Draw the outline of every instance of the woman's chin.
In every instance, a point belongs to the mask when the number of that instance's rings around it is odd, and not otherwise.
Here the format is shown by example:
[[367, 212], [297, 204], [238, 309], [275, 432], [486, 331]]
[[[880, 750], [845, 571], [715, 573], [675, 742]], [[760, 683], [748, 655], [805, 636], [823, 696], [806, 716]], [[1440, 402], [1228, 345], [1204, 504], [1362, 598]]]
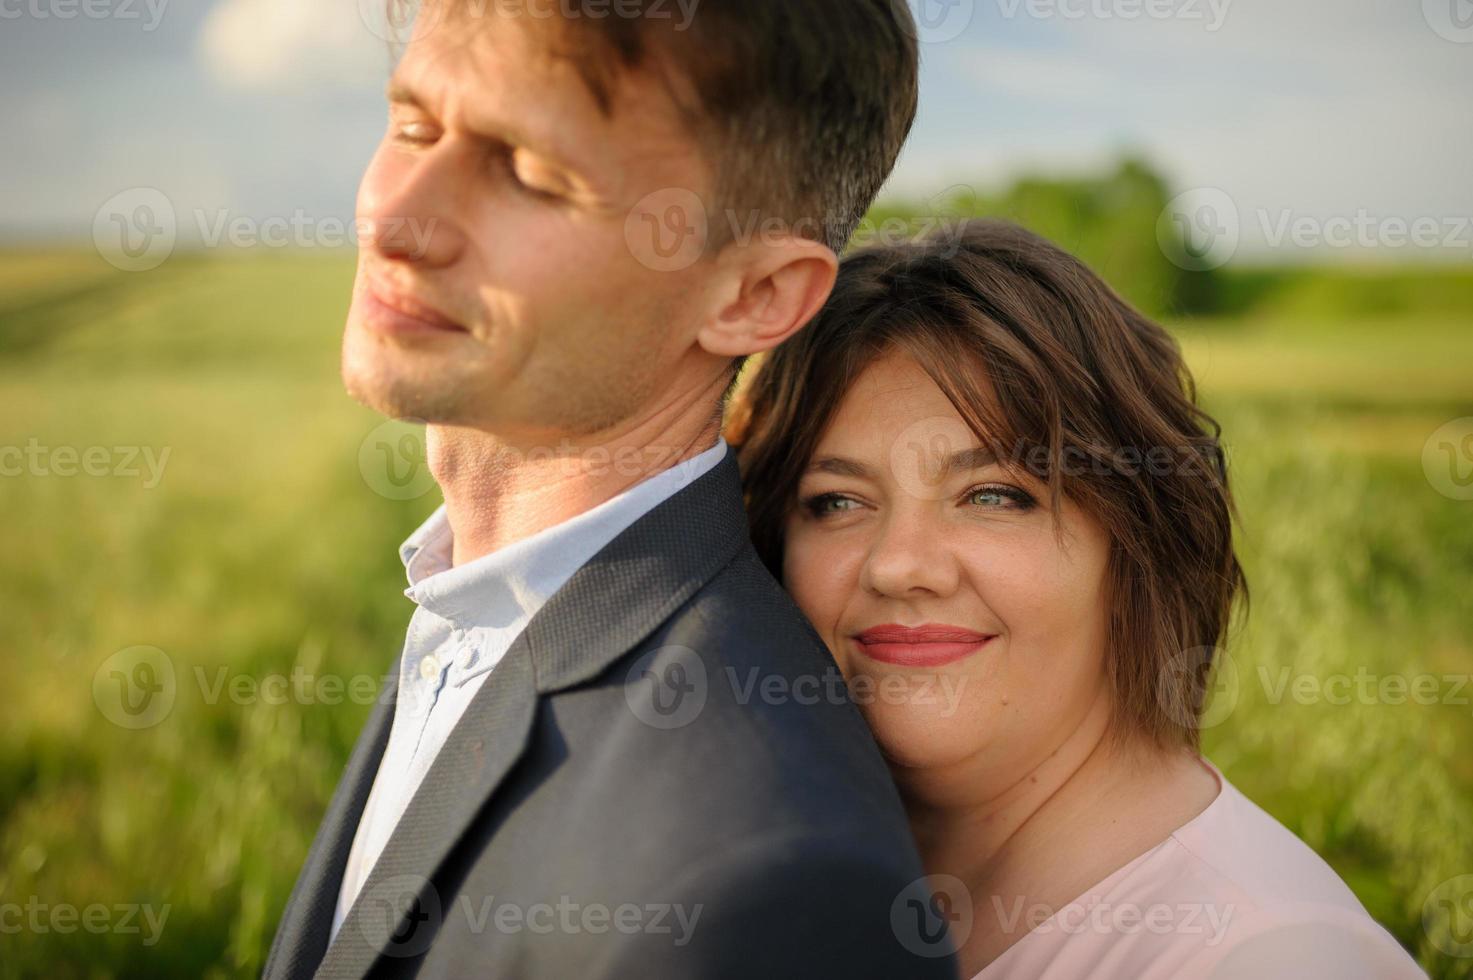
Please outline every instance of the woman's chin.
[[975, 755], [982, 747], [985, 740], [981, 725], [975, 720], [958, 716], [945, 717], [936, 712], [912, 706], [875, 705], [864, 708], [864, 714], [888, 763], [894, 768], [919, 770], [924, 769], [943, 769]]

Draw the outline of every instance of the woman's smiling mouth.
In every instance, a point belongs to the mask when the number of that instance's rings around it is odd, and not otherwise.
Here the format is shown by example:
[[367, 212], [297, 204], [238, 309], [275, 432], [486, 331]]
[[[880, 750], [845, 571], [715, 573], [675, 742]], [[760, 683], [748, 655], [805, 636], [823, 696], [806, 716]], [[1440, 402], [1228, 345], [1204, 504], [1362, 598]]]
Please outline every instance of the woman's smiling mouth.
[[895, 624], [886, 624], [865, 629], [853, 636], [860, 652], [871, 660], [900, 666], [917, 667], [939, 667], [967, 657], [995, 638], [995, 634], [986, 634], [956, 626], [941, 624], [927, 624], [911, 627]]

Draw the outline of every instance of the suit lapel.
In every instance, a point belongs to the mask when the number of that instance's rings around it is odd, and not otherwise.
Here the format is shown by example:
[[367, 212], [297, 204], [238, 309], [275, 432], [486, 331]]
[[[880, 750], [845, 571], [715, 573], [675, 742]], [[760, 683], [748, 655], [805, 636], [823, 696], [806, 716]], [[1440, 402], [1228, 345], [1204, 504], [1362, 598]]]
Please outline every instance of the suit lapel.
[[487, 679], [452, 732], [396, 826], [322, 962], [319, 977], [362, 977], [379, 956], [414, 957], [426, 950], [445, 910], [430, 877], [524, 751], [536, 705], [536, 694], [526, 644], [519, 637]]
[[530, 622], [527, 631], [536, 668], [538, 693], [550, 693], [593, 678], [651, 633], [709, 581], [749, 539], [736, 453], [729, 449], [726, 456], [712, 469], [642, 517], [580, 569]]
[[398, 672], [397, 660], [349, 759], [285, 909], [262, 976], [273, 978], [310, 977], [324, 954], [349, 852], [368, 796], [386, 746], [394, 712]]
[[362, 977], [378, 956], [418, 956], [428, 947], [444, 909], [431, 878], [526, 749], [539, 697], [591, 679], [650, 634], [724, 566], [748, 539], [737, 464], [731, 451], [717, 466], [639, 519], [583, 566], [540, 609], [484, 683], [449, 736], [399, 822], [323, 960], [319, 977]]

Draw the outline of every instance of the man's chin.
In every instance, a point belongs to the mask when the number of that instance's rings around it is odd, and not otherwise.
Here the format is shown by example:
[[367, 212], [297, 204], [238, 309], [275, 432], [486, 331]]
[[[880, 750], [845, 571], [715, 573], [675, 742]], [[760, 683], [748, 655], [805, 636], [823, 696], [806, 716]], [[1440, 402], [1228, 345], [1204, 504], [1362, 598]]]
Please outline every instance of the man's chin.
[[456, 424], [464, 422], [470, 413], [459, 385], [450, 370], [421, 370], [402, 357], [375, 344], [360, 344], [353, 341], [350, 336], [345, 340], [341, 364], [341, 376], [346, 392], [357, 402], [388, 417], [435, 423]]

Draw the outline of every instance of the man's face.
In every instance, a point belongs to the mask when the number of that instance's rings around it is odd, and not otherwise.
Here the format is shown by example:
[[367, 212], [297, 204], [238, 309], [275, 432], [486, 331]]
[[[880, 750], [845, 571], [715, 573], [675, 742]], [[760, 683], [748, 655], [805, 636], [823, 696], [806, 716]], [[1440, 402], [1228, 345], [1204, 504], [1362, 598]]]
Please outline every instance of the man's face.
[[610, 91], [612, 111], [606, 116], [570, 62], [549, 58], [544, 40], [527, 23], [491, 16], [463, 24], [448, 21], [410, 42], [389, 86], [389, 128], [362, 181], [357, 206], [360, 222], [374, 231], [363, 236], [342, 361], [344, 381], [353, 397], [388, 415], [487, 429], [510, 441], [533, 441], [611, 428], [653, 401], [691, 351], [710, 292], [710, 261], [703, 259], [677, 271], [660, 271], [631, 245], [625, 225], [638, 204], [654, 191], [683, 187], [705, 196], [713, 178], [664, 84], [653, 74], [623, 72]]

